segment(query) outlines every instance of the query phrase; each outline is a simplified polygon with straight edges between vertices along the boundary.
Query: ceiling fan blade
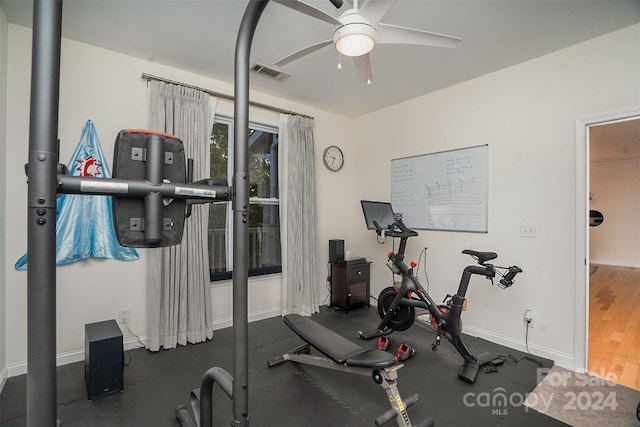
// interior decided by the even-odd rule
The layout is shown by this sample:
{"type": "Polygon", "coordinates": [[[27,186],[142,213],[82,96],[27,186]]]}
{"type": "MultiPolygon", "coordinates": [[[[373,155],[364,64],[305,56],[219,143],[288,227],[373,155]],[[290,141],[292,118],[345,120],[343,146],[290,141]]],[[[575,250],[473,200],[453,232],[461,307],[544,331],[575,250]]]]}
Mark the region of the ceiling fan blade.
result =
{"type": "Polygon", "coordinates": [[[278,61],[273,65],[278,66],[283,66],[303,57],[333,43],[333,40],[326,40],[307,47],[295,52],[294,53],[283,58],[278,61]]]}
{"type": "Polygon", "coordinates": [[[331,15],[315,7],[301,1],[297,0],[272,0],[275,2],[304,14],[326,22],[335,25],[342,25],[341,22],[331,15]]]}
{"type": "Polygon", "coordinates": [[[460,43],[461,39],[455,37],[409,28],[391,25],[389,24],[379,23],[377,29],[378,38],[376,43],[383,44],[409,44],[431,46],[450,48],[455,48],[460,43]]]}
{"type": "Polygon", "coordinates": [[[369,84],[372,82],[372,75],[370,55],[367,52],[367,54],[353,58],[358,74],[361,80],[369,84]]]}
{"type": "Polygon", "coordinates": [[[370,0],[362,6],[358,12],[358,14],[365,18],[370,24],[375,25],[379,23],[384,16],[395,4],[398,0],[370,0]]]}

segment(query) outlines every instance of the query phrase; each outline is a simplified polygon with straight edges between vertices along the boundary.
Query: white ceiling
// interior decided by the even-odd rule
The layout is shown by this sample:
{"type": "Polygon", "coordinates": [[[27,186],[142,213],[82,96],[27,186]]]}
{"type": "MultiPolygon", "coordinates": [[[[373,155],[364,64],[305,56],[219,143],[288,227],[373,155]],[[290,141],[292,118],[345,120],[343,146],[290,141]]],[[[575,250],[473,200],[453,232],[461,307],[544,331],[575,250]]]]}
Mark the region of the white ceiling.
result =
{"type": "MultiPolygon", "coordinates": [[[[331,45],[282,68],[293,76],[280,83],[257,75],[251,78],[252,89],[350,117],[356,117],[577,43],[640,22],[640,0],[399,0],[381,21],[459,37],[463,40],[456,49],[397,45],[378,45],[372,53],[373,84],[367,85],[359,80],[353,64],[343,59],[343,70],[337,70],[337,54],[331,45]]],[[[66,0],[63,6],[63,33],[64,37],[229,82],[233,81],[235,38],[248,0],[66,0]]],[[[302,47],[331,38],[332,25],[300,14],[272,1],[267,6],[256,31],[250,61],[270,65],[302,47]]],[[[32,0],[0,0],[0,4],[9,22],[31,28],[32,0]]],[[[326,0],[308,0],[310,4],[337,16],[352,5],[347,0],[339,12],[326,0]]]]}

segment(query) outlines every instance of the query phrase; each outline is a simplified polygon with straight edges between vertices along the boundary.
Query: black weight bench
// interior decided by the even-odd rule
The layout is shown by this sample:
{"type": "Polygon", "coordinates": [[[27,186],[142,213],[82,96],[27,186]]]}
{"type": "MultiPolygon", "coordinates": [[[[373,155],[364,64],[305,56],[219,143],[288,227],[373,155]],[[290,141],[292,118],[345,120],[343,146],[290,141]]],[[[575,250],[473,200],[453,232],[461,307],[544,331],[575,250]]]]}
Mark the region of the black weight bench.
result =
{"type": "Polygon", "coordinates": [[[352,373],[364,375],[372,375],[374,382],[382,387],[385,391],[392,408],[375,419],[376,426],[381,426],[396,418],[399,427],[426,427],[433,426],[433,422],[430,418],[416,425],[412,424],[407,413],[407,408],[420,400],[417,393],[403,400],[400,396],[397,386],[398,371],[403,365],[398,363],[393,354],[375,349],[365,349],[306,317],[296,314],[290,314],[283,317],[284,323],[298,335],[306,343],[284,354],[268,361],[269,367],[277,366],[287,361],[312,365],[352,373]],[[325,357],[310,354],[311,348],[315,349],[325,357]]]}

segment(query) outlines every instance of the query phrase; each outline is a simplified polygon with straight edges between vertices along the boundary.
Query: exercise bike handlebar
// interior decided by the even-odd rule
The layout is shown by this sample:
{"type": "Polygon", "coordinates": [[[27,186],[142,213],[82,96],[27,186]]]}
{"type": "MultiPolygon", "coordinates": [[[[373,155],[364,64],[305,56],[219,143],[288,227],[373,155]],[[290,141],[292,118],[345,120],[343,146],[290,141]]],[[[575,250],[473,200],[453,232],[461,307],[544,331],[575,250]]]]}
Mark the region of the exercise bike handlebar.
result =
{"type": "Polygon", "coordinates": [[[499,281],[499,286],[504,289],[513,285],[515,276],[523,271],[520,267],[517,266],[503,267],[479,261],[478,262],[479,266],[470,265],[466,267],[464,271],[470,274],[482,275],[493,281],[493,279],[497,274],[502,277],[499,281]],[[506,271],[502,273],[498,270],[506,271]]]}
{"type": "Polygon", "coordinates": [[[384,235],[396,238],[406,238],[418,236],[417,232],[413,230],[408,228],[402,221],[396,220],[385,229],[380,226],[377,221],[374,220],[373,223],[376,228],[377,235],[384,235]]]}
{"type": "MultiPolygon", "coordinates": [[[[503,288],[507,288],[513,285],[513,280],[517,274],[523,271],[520,267],[516,266],[505,267],[495,266],[487,262],[498,257],[495,252],[482,252],[466,249],[461,252],[463,253],[472,256],[480,266],[485,267],[485,270],[476,269],[470,272],[473,274],[479,274],[484,275],[489,278],[495,277],[495,268],[507,271],[503,274],[499,274],[503,277],[500,280],[500,286],[503,288]]],[[[472,266],[466,268],[472,268],[472,266]]]]}
{"type": "Polygon", "coordinates": [[[522,272],[523,270],[517,266],[509,266],[508,271],[500,280],[501,287],[502,286],[506,288],[509,287],[514,284],[513,280],[517,274],[522,272]]]}

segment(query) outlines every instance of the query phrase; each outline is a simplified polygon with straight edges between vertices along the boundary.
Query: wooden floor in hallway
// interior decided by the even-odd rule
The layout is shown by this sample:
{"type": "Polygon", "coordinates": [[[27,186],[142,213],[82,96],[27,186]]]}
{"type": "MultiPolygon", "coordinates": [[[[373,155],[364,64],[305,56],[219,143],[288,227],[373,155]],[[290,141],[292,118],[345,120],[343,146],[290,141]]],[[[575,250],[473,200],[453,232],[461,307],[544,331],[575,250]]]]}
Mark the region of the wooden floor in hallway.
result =
{"type": "Polygon", "coordinates": [[[599,265],[596,271],[590,275],[589,328],[589,373],[602,377],[615,375],[617,383],[629,387],[640,390],[640,269],[634,268],[599,265]]]}

